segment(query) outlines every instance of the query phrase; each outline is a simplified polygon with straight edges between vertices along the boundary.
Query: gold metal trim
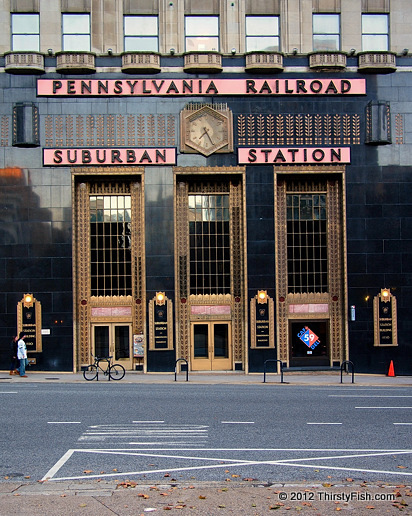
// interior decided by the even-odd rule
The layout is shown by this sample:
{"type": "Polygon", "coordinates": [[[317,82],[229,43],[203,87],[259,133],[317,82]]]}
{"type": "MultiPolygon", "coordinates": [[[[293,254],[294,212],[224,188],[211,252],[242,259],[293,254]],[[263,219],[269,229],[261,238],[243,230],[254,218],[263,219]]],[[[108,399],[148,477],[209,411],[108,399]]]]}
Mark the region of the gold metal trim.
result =
{"type": "MultiPolygon", "coordinates": [[[[190,362],[190,321],[201,320],[201,317],[190,315],[190,307],[195,305],[220,304],[231,304],[231,316],[217,316],[216,320],[230,320],[232,331],[232,356],[233,368],[236,363],[241,363],[243,368],[247,372],[247,338],[246,280],[247,276],[246,265],[246,230],[245,167],[174,167],[175,215],[175,282],[176,302],[175,319],[177,340],[176,351],[176,358],[184,358],[190,362]],[[232,293],[227,296],[196,296],[190,295],[189,276],[189,247],[187,198],[189,191],[190,179],[203,177],[214,181],[230,183],[229,191],[231,216],[230,228],[231,240],[231,277],[232,293]],[[239,176],[239,181],[233,181],[235,176],[239,176]]],[[[208,193],[211,188],[207,187],[208,193]]]]}
{"type": "Polygon", "coordinates": [[[397,300],[395,296],[391,294],[390,289],[381,289],[381,291],[378,295],[374,297],[373,302],[374,326],[374,347],[397,347],[398,345],[397,315],[397,300]],[[390,307],[392,328],[392,344],[381,344],[379,336],[379,300],[390,303],[390,307]]]}
{"type": "Polygon", "coordinates": [[[289,321],[304,318],[314,320],[329,320],[330,350],[330,366],[335,362],[341,362],[348,358],[348,339],[346,290],[347,280],[345,193],[345,166],[340,165],[324,166],[307,165],[309,166],[274,166],[275,209],[275,236],[277,256],[276,265],[276,299],[278,358],[289,365],[289,321]],[[299,181],[299,191],[327,191],[328,215],[327,235],[328,241],[328,263],[329,285],[328,293],[313,293],[292,294],[288,293],[287,276],[286,212],[286,192],[295,190],[290,186],[289,177],[299,181]],[[294,314],[289,313],[289,305],[294,304],[306,304],[328,303],[328,313],[316,313],[294,314]],[[318,175],[319,179],[312,178],[314,174],[318,175]]]}
{"type": "Polygon", "coordinates": [[[173,305],[172,301],[165,296],[163,302],[159,303],[163,305],[167,304],[167,322],[163,324],[167,325],[167,335],[168,343],[167,348],[155,348],[155,313],[154,308],[156,304],[159,304],[157,301],[157,295],[149,301],[149,350],[158,352],[172,350],[173,348],[173,305]]]}
{"type": "Polygon", "coordinates": [[[81,366],[90,363],[91,345],[90,327],[92,322],[129,322],[132,326],[132,334],[145,334],[146,307],[145,294],[144,204],[144,167],[90,167],[72,169],[72,190],[73,208],[72,212],[73,230],[73,297],[74,305],[73,309],[74,319],[73,324],[74,336],[73,357],[74,371],[79,370],[81,366]],[[90,296],[90,264],[89,249],[90,235],[89,212],[89,201],[90,193],[98,191],[108,195],[118,193],[122,190],[119,181],[128,183],[128,192],[131,197],[132,221],[140,221],[132,225],[132,296],[90,296]],[[98,306],[110,306],[114,307],[131,306],[131,317],[123,316],[116,317],[110,316],[106,318],[102,317],[91,316],[91,308],[98,306]]]}
{"type": "Polygon", "coordinates": [[[250,348],[262,350],[267,349],[273,349],[275,346],[275,334],[274,329],[275,325],[274,312],[274,301],[270,296],[266,295],[266,301],[259,301],[259,293],[250,299],[250,333],[251,337],[250,348]],[[268,304],[269,322],[269,346],[257,346],[256,343],[256,300],[260,304],[268,304]]]}

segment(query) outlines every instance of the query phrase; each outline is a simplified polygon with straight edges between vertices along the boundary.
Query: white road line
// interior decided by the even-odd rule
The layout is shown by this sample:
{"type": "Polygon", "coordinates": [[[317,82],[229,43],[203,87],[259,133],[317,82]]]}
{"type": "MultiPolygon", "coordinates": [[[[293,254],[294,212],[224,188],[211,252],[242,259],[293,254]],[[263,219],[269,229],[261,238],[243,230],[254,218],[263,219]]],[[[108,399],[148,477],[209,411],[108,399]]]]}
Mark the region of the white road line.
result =
{"type": "Polygon", "coordinates": [[[360,398],[412,398],[412,395],[363,395],[359,394],[349,395],[344,394],[344,395],[331,394],[327,396],[330,397],[339,397],[346,398],[344,397],[351,398],[355,398],[353,397],[360,398]]]}
{"type": "Polygon", "coordinates": [[[221,421],[221,424],[255,424],[255,422],[247,421],[221,421]]]}
{"type": "Polygon", "coordinates": [[[152,424],[165,423],[164,419],[163,421],[158,420],[160,421],[132,421],[132,423],[137,423],[137,424],[141,423],[148,424],[152,424]]]}
{"type": "Polygon", "coordinates": [[[19,392],[15,391],[2,391],[4,392],[0,392],[0,394],[16,394],[19,392]]]}
{"type": "Polygon", "coordinates": [[[356,406],[355,409],[392,409],[390,410],[397,409],[412,409],[412,407],[396,406],[356,406]]]}
{"type": "Polygon", "coordinates": [[[81,424],[81,422],[79,421],[48,421],[47,424],[81,424]]]}
{"type": "Polygon", "coordinates": [[[68,450],[44,476],[41,480],[44,481],[48,479],[52,479],[54,476],[69,459],[73,454],[76,450],[72,449],[68,450]]]}
{"type": "Polygon", "coordinates": [[[342,423],[340,422],[307,422],[307,425],[342,425],[342,423]]]}
{"type": "Polygon", "coordinates": [[[412,425],[412,423],[405,422],[405,423],[394,422],[393,424],[396,425],[412,425]]]}
{"type": "MultiPolygon", "coordinates": [[[[366,453],[353,455],[352,454],[339,456],[317,457],[262,461],[240,461],[221,464],[211,464],[200,466],[195,466],[154,470],[133,471],[118,473],[69,477],[51,478],[50,473],[54,470],[58,470],[64,463],[57,467],[57,464],[43,477],[44,481],[47,477],[51,481],[56,481],[111,477],[120,476],[143,475],[157,473],[191,471],[197,470],[214,469],[232,467],[238,467],[256,465],[277,465],[291,467],[315,468],[328,470],[347,471],[395,475],[412,476],[412,473],[406,472],[379,470],[373,470],[364,468],[342,467],[326,465],[308,464],[301,464],[302,461],[325,460],[332,460],[342,458],[371,457],[394,454],[394,450],[371,455],[370,450],[366,453]]],[[[117,454],[112,450],[68,450],[72,453],[76,451],[82,453],[100,453],[117,454]]],[[[412,450],[396,451],[396,454],[411,454],[412,450]]],[[[205,460],[226,460],[221,458],[205,458],[205,460]]],[[[196,457],[195,460],[202,460],[202,457],[196,457]]],[[[139,453],[132,453],[128,455],[139,455],[139,453]]],[[[116,453],[125,454],[124,450],[116,453]]],[[[302,451],[300,448],[295,451],[302,451]]],[[[64,456],[61,461],[66,457],[64,456]]]]}

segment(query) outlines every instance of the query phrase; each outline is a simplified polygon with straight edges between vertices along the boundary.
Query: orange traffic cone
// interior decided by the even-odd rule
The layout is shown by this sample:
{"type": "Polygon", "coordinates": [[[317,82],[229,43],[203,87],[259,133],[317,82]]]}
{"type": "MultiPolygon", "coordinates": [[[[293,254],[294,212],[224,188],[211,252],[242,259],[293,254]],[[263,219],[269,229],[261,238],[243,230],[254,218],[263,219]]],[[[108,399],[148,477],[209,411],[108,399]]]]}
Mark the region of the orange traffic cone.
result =
{"type": "Polygon", "coordinates": [[[387,375],[387,376],[391,377],[395,377],[394,367],[393,360],[391,360],[390,363],[389,369],[387,375]]]}

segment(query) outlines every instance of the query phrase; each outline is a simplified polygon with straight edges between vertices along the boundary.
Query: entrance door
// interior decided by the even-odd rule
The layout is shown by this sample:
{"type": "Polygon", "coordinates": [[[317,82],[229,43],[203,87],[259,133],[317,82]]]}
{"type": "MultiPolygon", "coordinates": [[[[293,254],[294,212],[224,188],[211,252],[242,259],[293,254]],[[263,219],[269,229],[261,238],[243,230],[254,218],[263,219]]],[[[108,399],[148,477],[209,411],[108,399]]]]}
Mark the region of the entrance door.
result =
{"type": "Polygon", "coordinates": [[[110,324],[92,324],[93,354],[99,357],[104,357],[113,356],[113,362],[121,363],[126,369],[132,369],[131,336],[131,324],[124,323],[126,324],[108,323],[110,324]]]}
{"type": "Polygon", "coordinates": [[[192,323],[191,348],[191,370],[231,370],[232,368],[230,329],[230,323],[224,322],[204,322],[200,323],[192,323]]]}

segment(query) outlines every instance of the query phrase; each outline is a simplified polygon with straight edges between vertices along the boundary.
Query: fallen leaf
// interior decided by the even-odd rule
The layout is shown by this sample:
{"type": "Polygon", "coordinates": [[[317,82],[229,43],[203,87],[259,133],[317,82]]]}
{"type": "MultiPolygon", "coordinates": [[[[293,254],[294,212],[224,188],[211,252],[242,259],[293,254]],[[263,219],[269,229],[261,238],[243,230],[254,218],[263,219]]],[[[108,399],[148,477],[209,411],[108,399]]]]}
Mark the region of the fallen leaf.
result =
{"type": "Polygon", "coordinates": [[[375,509],[375,507],[373,506],[368,505],[370,506],[366,506],[366,509],[375,509]]]}
{"type": "Polygon", "coordinates": [[[220,508],[224,508],[227,507],[223,504],[221,504],[217,507],[220,508]]]}
{"type": "Polygon", "coordinates": [[[322,486],[326,488],[327,487],[332,487],[332,484],[328,483],[323,483],[322,486]]]}
{"type": "Polygon", "coordinates": [[[232,478],[236,478],[240,477],[240,475],[234,474],[231,475],[232,478]]]}
{"type": "Polygon", "coordinates": [[[170,475],[171,474],[167,473],[163,476],[166,477],[170,477],[170,475]]]}
{"type": "Polygon", "coordinates": [[[30,479],[31,478],[29,474],[28,476],[23,477],[26,479],[30,479]]]}
{"type": "Polygon", "coordinates": [[[405,466],[400,465],[396,467],[399,469],[407,469],[407,467],[405,466]]]}
{"type": "Polygon", "coordinates": [[[346,481],[351,482],[353,482],[353,479],[351,478],[346,478],[346,481]]]}
{"type": "Polygon", "coordinates": [[[136,496],[146,499],[150,498],[149,497],[149,495],[141,493],[140,493],[136,496]]]}
{"type": "Polygon", "coordinates": [[[199,499],[206,499],[206,496],[200,495],[199,494],[199,499]]]}
{"type": "Polygon", "coordinates": [[[87,505],[86,503],[85,503],[83,503],[78,506],[83,508],[88,506],[87,505]]]}
{"type": "Polygon", "coordinates": [[[276,510],[281,508],[281,506],[279,505],[275,505],[277,506],[271,506],[270,505],[269,510],[276,510]]]}
{"type": "Polygon", "coordinates": [[[84,470],[84,473],[87,474],[93,473],[93,470],[84,470]]]}

